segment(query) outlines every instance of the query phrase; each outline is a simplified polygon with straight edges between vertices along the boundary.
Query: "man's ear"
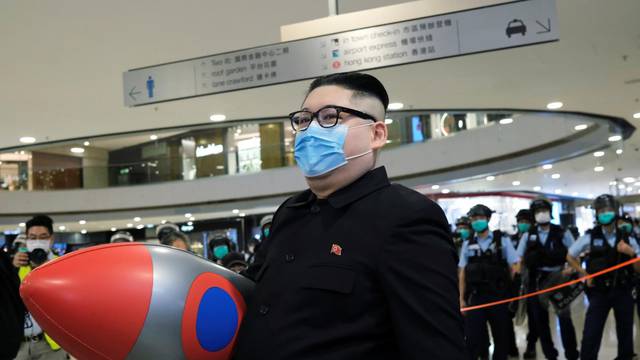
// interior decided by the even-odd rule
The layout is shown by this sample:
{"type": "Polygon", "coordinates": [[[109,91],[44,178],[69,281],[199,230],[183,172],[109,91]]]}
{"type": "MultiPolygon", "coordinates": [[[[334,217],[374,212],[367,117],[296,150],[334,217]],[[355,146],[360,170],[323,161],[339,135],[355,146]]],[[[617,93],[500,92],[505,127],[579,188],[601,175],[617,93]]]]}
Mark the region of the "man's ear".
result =
{"type": "Polygon", "coordinates": [[[373,130],[371,134],[371,141],[372,151],[376,151],[382,148],[386,144],[388,136],[388,132],[387,127],[385,123],[381,121],[376,121],[372,126],[373,130]]]}

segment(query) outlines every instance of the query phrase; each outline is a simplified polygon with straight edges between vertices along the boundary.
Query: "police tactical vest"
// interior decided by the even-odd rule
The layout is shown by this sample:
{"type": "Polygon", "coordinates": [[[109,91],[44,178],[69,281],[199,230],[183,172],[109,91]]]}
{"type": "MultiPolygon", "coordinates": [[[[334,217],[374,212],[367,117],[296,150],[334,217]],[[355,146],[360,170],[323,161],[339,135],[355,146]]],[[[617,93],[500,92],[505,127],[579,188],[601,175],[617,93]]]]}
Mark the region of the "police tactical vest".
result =
{"type": "MultiPolygon", "coordinates": [[[[629,244],[629,236],[622,236],[621,231],[616,231],[616,240],[614,246],[609,245],[601,226],[597,226],[592,231],[590,237],[590,251],[587,258],[587,273],[592,274],[631,259],[630,257],[617,251],[616,246],[621,240],[629,244]]],[[[598,288],[623,287],[631,285],[634,275],[633,266],[627,266],[621,269],[593,278],[594,286],[598,288]]]]}
{"type": "Polygon", "coordinates": [[[477,241],[476,236],[469,240],[468,251],[472,252],[468,257],[468,261],[465,270],[465,280],[467,291],[506,291],[509,285],[509,266],[502,254],[502,233],[494,230],[492,243],[484,252],[477,241]]]}
{"type": "Polygon", "coordinates": [[[542,267],[549,267],[562,266],[566,261],[567,249],[563,242],[565,231],[559,226],[551,223],[549,231],[545,244],[542,244],[539,237],[537,226],[531,227],[528,236],[524,258],[525,265],[531,269],[536,269],[542,267]]]}

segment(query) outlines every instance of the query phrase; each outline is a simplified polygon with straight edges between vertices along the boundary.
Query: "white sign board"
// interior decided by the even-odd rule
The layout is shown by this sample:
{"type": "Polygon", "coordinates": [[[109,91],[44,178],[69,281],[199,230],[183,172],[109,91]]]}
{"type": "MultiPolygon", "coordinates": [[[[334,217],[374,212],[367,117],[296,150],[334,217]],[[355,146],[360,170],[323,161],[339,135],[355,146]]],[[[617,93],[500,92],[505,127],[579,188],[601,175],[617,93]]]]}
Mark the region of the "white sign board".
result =
{"type": "Polygon", "coordinates": [[[526,0],[367,28],[312,38],[293,41],[131,70],[123,73],[124,101],[126,106],[135,106],[307,79],[338,72],[360,71],[405,64],[555,41],[559,40],[555,0],[526,0]]]}

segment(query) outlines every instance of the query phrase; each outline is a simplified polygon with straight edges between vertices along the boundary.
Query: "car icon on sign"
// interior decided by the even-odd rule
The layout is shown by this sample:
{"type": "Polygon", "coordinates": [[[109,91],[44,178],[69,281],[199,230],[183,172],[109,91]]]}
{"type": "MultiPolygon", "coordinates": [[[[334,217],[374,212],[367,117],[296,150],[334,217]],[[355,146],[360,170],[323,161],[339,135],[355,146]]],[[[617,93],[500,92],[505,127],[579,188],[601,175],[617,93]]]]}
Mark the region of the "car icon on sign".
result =
{"type": "Polygon", "coordinates": [[[526,27],[523,21],[519,19],[514,19],[508,23],[506,30],[506,34],[510,39],[511,35],[517,34],[520,34],[525,37],[526,31],[526,27]]]}

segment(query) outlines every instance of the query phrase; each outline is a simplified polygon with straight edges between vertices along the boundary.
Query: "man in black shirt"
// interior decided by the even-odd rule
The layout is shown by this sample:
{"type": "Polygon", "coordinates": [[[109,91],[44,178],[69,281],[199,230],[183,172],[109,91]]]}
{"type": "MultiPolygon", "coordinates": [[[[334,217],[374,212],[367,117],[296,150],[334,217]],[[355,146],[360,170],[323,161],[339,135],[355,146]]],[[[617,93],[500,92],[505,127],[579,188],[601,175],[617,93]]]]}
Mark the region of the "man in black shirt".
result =
{"type": "Polygon", "coordinates": [[[384,119],[388,96],[382,84],[369,74],[334,74],[317,79],[312,83],[301,110],[289,115],[296,135],[295,152],[296,160],[307,181],[309,189],[285,201],[274,215],[269,241],[259,250],[255,262],[245,273],[257,282],[253,301],[249,306],[238,336],[235,359],[461,359],[465,357],[463,324],[458,302],[456,271],[457,258],[446,218],[439,206],[422,195],[403,186],[390,184],[385,169],[376,165],[377,154],[387,141],[387,130],[384,119]]]}

